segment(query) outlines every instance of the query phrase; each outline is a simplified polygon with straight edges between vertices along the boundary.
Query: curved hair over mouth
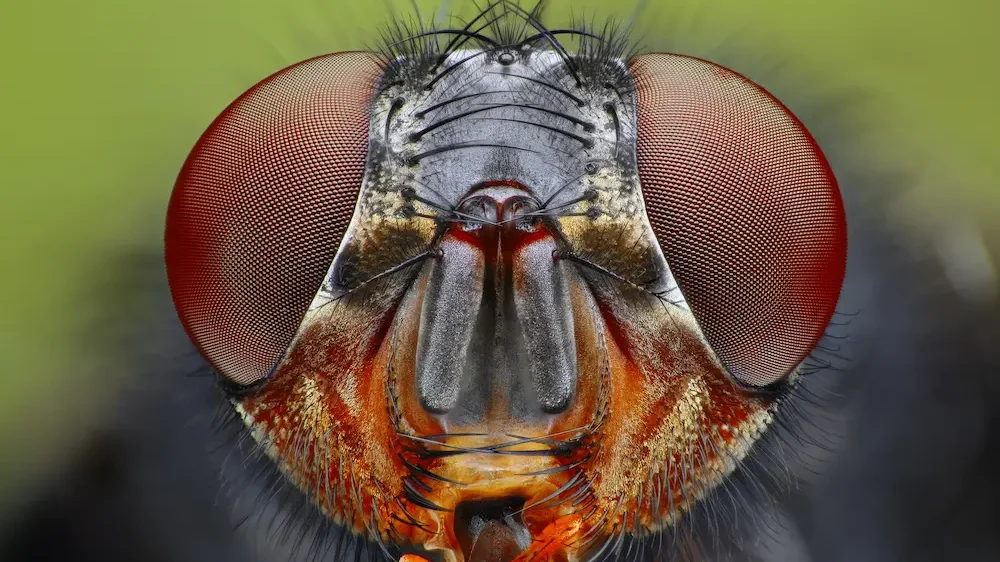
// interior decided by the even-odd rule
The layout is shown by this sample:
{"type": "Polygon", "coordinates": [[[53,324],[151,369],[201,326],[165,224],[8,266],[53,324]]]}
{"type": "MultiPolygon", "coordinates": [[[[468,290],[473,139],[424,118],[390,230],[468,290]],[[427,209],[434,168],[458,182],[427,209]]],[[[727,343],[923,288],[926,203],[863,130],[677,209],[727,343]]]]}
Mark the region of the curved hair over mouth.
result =
{"type": "Polygon", "coordinates": [[[173,300],[188,333],[231,393],[231,401],[261,447],[329,519],[372,540],[393,561],[408,553],[451,562],[617,559],[639,538],[666,530],[734,470],[767,427],[835,313],[846,262],[846,225],[837,183],[822,152],[801,122],[776,97],[731,69],[678,53],[630,53],[627,37],[615,29],[547,29],[534,11],[499,0],[460,27],[393,29],[379,53],[351,52],[319,56],[284,69],[249,89],[212,123],[185,162],[167,212],[166,259],[173,300]]]}

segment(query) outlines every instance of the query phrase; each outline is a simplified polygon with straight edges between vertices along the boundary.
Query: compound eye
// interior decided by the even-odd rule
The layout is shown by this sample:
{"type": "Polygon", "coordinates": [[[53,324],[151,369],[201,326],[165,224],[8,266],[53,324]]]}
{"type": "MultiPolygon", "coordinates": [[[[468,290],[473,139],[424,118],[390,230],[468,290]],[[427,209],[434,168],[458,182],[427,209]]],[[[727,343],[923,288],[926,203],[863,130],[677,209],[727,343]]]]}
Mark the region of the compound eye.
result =
{"type": "Polygon", "coordinates": [[[834,175],[814,139],[793,114],[773,96],[747,78],[709,61],[671,54],[649,54],[630,60],[638,97],[638,169],[648,219],[681,290],[708,341],[731,375],[744,384],[760,388],[778,382],[795,369],[817,345],[834,311],[841,289],[846,266],[847,236],[843,205],[834,175]]]}
{"type": "Polygon", "coordinates": [[[289,345],[313,297],[319,289],[353,215],[364,172],[368,140],[369,102],[382,67],[371,53],[345,52],[309,59],[273,74],[239,97],[210,125],[187,158],[174,188],[167,215],[165,245],[167,275],[175,306],[185,329],[207,361],[227,379],[239,385],[253,384],[266,376],[289,345]]]}

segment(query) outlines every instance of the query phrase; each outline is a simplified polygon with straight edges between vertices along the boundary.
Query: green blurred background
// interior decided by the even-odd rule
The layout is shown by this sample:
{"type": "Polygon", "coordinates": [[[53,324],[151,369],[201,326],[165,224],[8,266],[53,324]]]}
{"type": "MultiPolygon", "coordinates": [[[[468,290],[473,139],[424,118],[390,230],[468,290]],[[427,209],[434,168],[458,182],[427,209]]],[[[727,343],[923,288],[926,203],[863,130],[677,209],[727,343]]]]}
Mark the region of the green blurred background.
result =
{"type": "MultiPolygon", "coordinates": [[[[68,456],[106,410],[114,390],[128,380],[83,343],[88,332],[100,329],[101,307],[108,303],[93,281],[108,276],[114,251],[159,245],[163,214],[176,172],[201,131],[226,104],[259,79],[288,64],[315,54],[375,44],[377,28],[394,9],[379,1],[360,3],[337,0],[65,0],[7,3],[0,16],[3,68],[0,82],[3,188],[0,227],[3,263],[0,292],[0,460],[0,506],[9,506],[68,456]]],[[[898,206],[901,214],[915,221],[973,220],[982,225],[994,250],[1000,246],[1000,187],[1000,120],[996,56],[1000,51],[995,29],[1000,9],[994,0],[953,0],[949,2],[882,0],[828,2],[720,0],[711,2],[650,1],[642,21],[648,33],[664,22],[663,29],[704,30],[708,41],[750,37],[831,82],[874,94],[873,125],[888,139],[885,149],[920,169],[921,184],[898,206]]],[[[571,4],[574,12],[614,13],[616,3],[592,1],[550,3],[549,20],[567,20],[571,4]]]]}

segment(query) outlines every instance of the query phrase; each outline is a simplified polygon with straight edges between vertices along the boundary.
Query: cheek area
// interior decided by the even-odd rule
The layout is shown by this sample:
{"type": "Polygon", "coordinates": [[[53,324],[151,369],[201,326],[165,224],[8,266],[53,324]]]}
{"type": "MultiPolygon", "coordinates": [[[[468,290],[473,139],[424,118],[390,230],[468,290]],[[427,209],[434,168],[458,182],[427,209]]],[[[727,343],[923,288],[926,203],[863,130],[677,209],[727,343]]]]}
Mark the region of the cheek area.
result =
{"type": "Polygon", "coordinates": [[[394,548],[412,548],[449,562],[476,562],[487,541],[519,562],[538,559],[584,560],[604,543],[622,536],[652,534],[669,526],[734,468],[771,420],[771,401],[750,395],[732,383],[705,342],[690,312],[626,294],[627,289],[589,283],[572,264],[554,259],[549,236],[534,234],[505,257],[502,234],[479,233],[489,245],[457,237],[445,239],[443,257],[422,270],[390,307],[387,300],[361,298],[317,312],[306,320],[292,349],[262,391],[236,403],[257,440],[320,509],[347,528],[394,548]],[[532,365],[558,365],[571,388],[556,412],[537,398],[552,382],[532,371],[532,365]],[[451,401],[429,393],[442,386],[441,380],[456,387],[451,401]],[[442,351],[426,342],[449,335],[453,347],[442,351]],[[460,322],[453,321],[456,302],[467,307],[460,322]],[[558,319],[537,312],[563,306],[558,319]],[[429,353],[438,371],[426,371],[429,353]],[[421,377],[439,377],[422,389],[421,377]],[[563,357],[552,357],[552,348],[567,352],[563,357]],[[426,402],[453,406],[430,409],[426,402]]]}

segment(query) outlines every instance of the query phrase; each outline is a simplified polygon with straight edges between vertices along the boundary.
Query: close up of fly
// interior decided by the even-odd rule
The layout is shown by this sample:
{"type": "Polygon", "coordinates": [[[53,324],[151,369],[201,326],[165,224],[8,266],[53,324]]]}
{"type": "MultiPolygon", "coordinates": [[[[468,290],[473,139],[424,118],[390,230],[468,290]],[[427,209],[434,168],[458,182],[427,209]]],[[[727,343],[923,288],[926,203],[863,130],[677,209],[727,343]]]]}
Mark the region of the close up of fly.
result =
{"type": "MultiPolygon", "coordinates": [[[[549,30],[535,9],[500,0],[455,25],[395,23],[374,52],[338,52],[297,63],[258,83],[224,110],[195,145],[176,183],[167,216],[166,267],[176,310],[190,338],[218,376],[232,407],[259,448],[322,516],[365,545],[372,559],[448,562],[658,560],[663,536],[731,475],[791,401],[797,381],[829,365],[814,353],[835,314],[847,261],[847,225],[839,188],[825,156],[806,128],[774,95],[732,69],[682,54],[642,52],[615,24],[549,30]]],[[[334,546],[328,560],[348,558],[334,546]]]]}

